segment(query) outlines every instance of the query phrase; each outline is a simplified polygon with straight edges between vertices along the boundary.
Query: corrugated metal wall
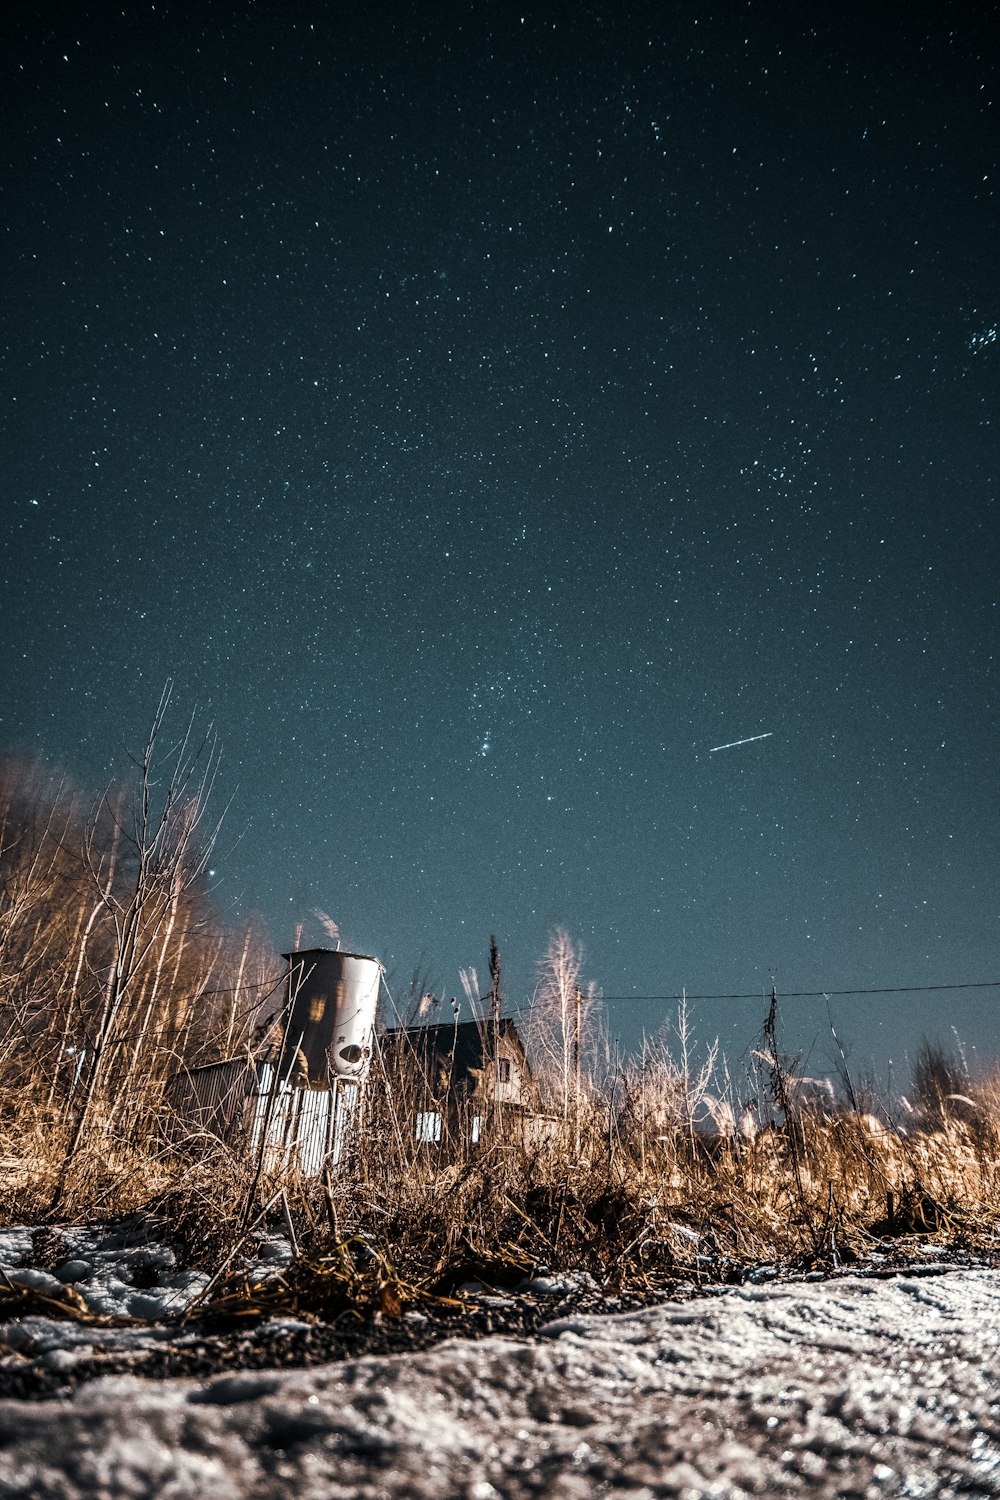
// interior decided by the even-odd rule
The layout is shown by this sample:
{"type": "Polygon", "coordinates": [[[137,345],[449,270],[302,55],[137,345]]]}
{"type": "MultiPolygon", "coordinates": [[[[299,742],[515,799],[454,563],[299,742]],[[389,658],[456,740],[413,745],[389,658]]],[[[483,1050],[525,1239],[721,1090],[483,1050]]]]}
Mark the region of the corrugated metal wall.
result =
{"type": "Polygon", "coordinates": [[[334,1166],[343,1158],[357,1106],[359,1085],[339,1080],[334,1089],[293,1088],[285,1079],[277,1078],[273,1063],[252,1063],[243,1057],[177,1074],[172,1091],[172,1104],[183,1121],[195,1129],[211,1133],[239,1150],[241,1144],[253,1160],[263,1144],[265,1166],[272,1171],[299,1171],[308,1176],[318,1176],[325,1166],[334,1166]]]}
{"type": "Polygon", "coordinates": [[[253,1063],[246,1056],[182,1072],[176,1075],[171,1086],[171,1103],[185,1125],[196,1131],[203,1131],[233,1144],[246,1133],[251,1117],[250,1101],[258,1089],[257,1072],[253,1063]]]}
{"type": "Polygon", "coordinates": [[[273,1064],[260,1064],[250,1149],[256,1157],[263,1140],[266,1166],[276,1171],[297,1169],[307,1176],[319,1175],[324,1166],[335,1166],[343,1158],[357,1106],[358,1085],[339,1080],[334,1089],[294,1089],[286,1080],[276,1079],[273,1064]]]}

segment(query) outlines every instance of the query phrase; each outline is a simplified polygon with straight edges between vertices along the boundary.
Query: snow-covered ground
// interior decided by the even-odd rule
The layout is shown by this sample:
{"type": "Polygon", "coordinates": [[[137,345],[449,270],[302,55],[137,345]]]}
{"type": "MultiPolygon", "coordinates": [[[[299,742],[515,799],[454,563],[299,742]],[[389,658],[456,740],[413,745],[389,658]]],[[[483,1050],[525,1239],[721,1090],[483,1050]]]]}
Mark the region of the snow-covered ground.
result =
{"type": "MultiPolygon", "coordinates": [[[[151,1320],[179,1314],[210,1280],[206,1274],[178,1268],[173,1250],[151,1238],[149,1221],[138,1219],[102,1229],[68,1227],[57,1232],[65,1253],[49,1255],[50,1265],[44,1268],[34,1264],[38,1257],[33,1244],[38,1232],[22,1226],[0,1230],[0,1274],[44,1293],[58,1294],[69,1287],[79,1294],[92,1312],[100,1316],[123,1317],[151,1320]]],[[[285,1241],[285,1253],[275,1260],[288,1260],[292,1254],[285,1241]]],[[[0,1327],[0,1339],[5,1339],[6,1331],[0,1327]]]]}
{"type": "MultiPolygon", "coordinates": [[[[423,1354],[359,1359],[303,1371],[235,1372],[206,1381],[145,1382],[120,1375],[90,1382],[59,1402],[0,1402],[0,1497],[101,1497],[228,1500],[232,1497],[349,1497],[486,1500],[535,1496],[565,1500],[605,1495],[647,1497],[825,1496],[994,1496],[1000,1492],[1000,1275],[964,1269],[940,1275],[745,1286],[711,1298],[614,1317],[581,1317],[551,1325],[538,1342],[450,1340],[423,1354]]],[[[86,1331],[49,1324],[50,1353],[72,1346],[86,1331]]]]}

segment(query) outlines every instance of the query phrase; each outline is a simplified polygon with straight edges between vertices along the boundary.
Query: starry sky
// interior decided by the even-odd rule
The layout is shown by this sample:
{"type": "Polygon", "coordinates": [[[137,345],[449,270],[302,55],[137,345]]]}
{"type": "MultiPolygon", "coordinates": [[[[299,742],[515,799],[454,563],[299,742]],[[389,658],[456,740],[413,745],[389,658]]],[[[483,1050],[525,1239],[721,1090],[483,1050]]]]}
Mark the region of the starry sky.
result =
{"type": "MultiPolygon", "coordinates": [[[[610,997],[821,990],[1000,979],[997,639],[1000,334],[997,89],[1000,30],[993,5],[844,8],[797,3],[639,4],[167,4],[17,9],[2,56],[2,606],[5,661],[0,750],[44,760],[93,790],[141,743],[166,679],[177,724],[196,707],[223,743],[218,799],[231,802],[214,881],[226,920],[262,912],[276,947],[323,939],[313,909],[335,917],[348,947],[380,955],[400,991],[414,970],[449,995],[498,934],[512,1004],[528,996],[548,932],[561,922],[586,949],[586,971],[610,997]]],[[[923,1031],[955,1026],[967,1047],[1000,1052],[999,990],[836,1000],[836,1022],[859,1059],[895,1057],[923,1031]]],[[[695,1027],[732,1041],[764,1013],[761,1001],[699,1004],[695,1027]]],[[[609,999],[610,1028],[628,1044],[673,1008],[656,1000],[609,999]]],[[[803,1046],[827,1024],[822,1003],[788,1004],[803,1046]]]]}

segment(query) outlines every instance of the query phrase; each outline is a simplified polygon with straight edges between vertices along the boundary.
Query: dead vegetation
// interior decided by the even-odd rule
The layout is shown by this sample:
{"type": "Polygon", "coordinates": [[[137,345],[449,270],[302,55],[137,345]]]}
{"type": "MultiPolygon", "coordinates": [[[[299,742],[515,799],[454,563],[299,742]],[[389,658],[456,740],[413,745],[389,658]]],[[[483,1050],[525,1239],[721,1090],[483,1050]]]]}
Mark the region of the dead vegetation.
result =
{"type": "MultiPolygon", "coordinates": [[[[319,1314],[350,1307],[390,1315],[420,1300],[455,1298],[470,1281],[505,1287],[541,1273],[584,1272],[608,1290],[740,1279],[749,1267],[770,1263],[833,1271],[882,1242],[916,1235],[956,1247],[996,1251],[1000,1221],[1000,1082],[969,1079],[960,1061],[924,1049],[910,1096],[870,1113],[855,1097],[816,1096],[778,1050],[774,1013],[762,1036],[754,1080],[735,1080],[714,1050],[695,1059],[683,1008],[672,1027],[626,1064],[612,1061],[596,1032],[597,1001],[567,934],[558,933],[540,971],[536,1080],[549,1101],[547,1131],[531,1135],[502,1103],[490,1108],[473,1133],[456,1105],[439,1140],[421,1139],[414,1126],[434,1083],[397,1049],[390,1064],[377,1054],[349,1150],[335,1171],[309,1179],[267,1163],[258,1171],[238,1143],[179,1129],[167,1086],[176,1069],[248,1049],[257,1016],[272,1003],[282,966],[250,930],[235,936],[222,930],[212,909],[206,865],[218,829],[206,817],[214,751],[190,734],[160,756],[160,719],[137,768],[134,797],[110,789],[88,810],[64,789],[13,766],[0,769],[0,1175],[5,1220],[41,1224],[154,1212],[186,1259],[216,1273],[198,1315],[222,1319],[307,1308],[319,1314]],[[251,1249],[276,1224],[298,1252],[291,1271],[256,1285],[241,1268],[251,1249]]],[[[496,955],[487,1028],[499,1027],[499,959],[496,955]]],[[[7,1287],[0,1301],[28,1295],[7,1287]]]]}

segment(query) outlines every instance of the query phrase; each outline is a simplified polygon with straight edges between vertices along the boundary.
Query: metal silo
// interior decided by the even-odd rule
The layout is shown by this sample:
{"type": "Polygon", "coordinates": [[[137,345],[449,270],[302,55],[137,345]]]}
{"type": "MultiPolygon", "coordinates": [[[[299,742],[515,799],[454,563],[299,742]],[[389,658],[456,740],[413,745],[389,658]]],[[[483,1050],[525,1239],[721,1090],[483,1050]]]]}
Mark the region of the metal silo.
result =
{"type": "Polygon", "coordinates": [[[383,966],[373,957],[323,949],[312,949],[282,955],[288,962],[285,1025],[279,1065],[280,1076],[288,1077],[296,1071],[296,1061],[302,1066],[309,1084],[322,1086],[338,1080],[360,1082],[366,1074],[371,1056],[380,978],[383,966]]]}

